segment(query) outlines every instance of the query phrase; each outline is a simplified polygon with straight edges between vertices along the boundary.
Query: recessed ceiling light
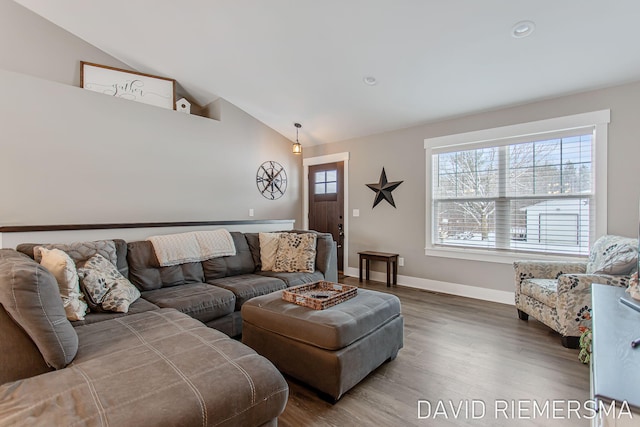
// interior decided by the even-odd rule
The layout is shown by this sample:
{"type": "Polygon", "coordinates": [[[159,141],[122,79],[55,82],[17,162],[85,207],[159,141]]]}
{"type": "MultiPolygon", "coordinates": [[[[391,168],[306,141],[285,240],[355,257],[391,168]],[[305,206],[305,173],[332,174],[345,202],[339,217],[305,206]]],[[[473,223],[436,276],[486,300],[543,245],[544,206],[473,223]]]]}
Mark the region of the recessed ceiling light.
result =
{"type": "Polygon", "coordinates": [[[512,27],[512,36],[515,38],[523,38],[531,35],[535,28],[535,23],[531,21],[521,21],[517,23],[512,27]]]}
{"type": "Polygon", "coordinates": [[[371,76],[366,76],[363,78],[363,82],[368,85],[372,86],[377,84],[377,81],[375,77],[371,76]]]}

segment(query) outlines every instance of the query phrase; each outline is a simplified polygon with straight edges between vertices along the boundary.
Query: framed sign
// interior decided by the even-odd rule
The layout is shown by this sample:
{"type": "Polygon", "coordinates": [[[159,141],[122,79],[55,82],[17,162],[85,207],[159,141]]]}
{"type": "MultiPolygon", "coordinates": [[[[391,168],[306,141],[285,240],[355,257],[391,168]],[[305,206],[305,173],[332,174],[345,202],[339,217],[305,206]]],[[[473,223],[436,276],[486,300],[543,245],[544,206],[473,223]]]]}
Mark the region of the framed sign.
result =
{"type": "Polygon", "coordinates": [[[80,86],[86,89],[112,96],[136,101],[169,109],[175,109],[175,80],[96,64],[81,61],[80,86]]]}

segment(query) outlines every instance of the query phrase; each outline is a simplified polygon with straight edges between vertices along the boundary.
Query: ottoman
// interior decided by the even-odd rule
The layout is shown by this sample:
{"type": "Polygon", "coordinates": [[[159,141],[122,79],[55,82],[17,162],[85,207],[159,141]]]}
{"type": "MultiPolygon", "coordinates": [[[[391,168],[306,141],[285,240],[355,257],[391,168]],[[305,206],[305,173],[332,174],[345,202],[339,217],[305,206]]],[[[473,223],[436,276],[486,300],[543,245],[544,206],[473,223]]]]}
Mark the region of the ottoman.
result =
{"type": "Polygon", "coordinates": [[[371,372],[387,360],[393,360],[403,345],[403,318],[400,312],[400,300],[394,295],[358,288],[358,294],[353,298],[324,310],[315,310],[282,300],[282,290],[250,299],[241,308],[243,323],[242,342],[270,360],[280,371],[307,384],[337,400],[371,372]]]}

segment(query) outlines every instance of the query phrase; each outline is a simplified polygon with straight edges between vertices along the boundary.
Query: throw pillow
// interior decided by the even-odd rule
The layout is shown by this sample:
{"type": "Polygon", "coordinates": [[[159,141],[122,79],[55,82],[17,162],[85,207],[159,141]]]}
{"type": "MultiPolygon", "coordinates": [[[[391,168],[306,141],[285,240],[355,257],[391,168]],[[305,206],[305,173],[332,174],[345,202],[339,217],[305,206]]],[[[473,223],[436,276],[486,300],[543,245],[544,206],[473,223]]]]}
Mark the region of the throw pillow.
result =
{"type": "Polygon", "coordinates": [[[273,272],[311,272],[315,272],[316,243],[317,234],[311,233],[283,233],[280,235],[273,272]]]}
{"type": "Polygon", "coordinates": [[[97,254],[90,258],[77,270],[81,282],[82,288],[91,309],[95,311],[111,311],[127,313],[130,305],[141,296],[138,289],[122,275],[113,264],[101,255],[97,254]]]}
{"type": "Polygon", "coordinates": [[[277,252],[281,233],[263,233],[259,233],[260,251],[261,271],[272,271],[274,267],[277,252]]]}
{"type": "Polygon", "coordinates": [[[611,235],[605,235],[598,239],[591,250],[586,272],[590,274],[629,275],[637,265],[638,247],[638,243],[637,239],[611,235]]]}
{"type": "Polygon", "coordinates": [[[78,337],[75,330],[66,317],[55,278],[48,270],[25,255],[20,254],[10,249],[0,249],[0,303],[15,322],[26,332],[37,347],[48,366],[58,369],[63,368],[73,360],[78,350],[78,337]]]}
{"type": "Polygon", "coordinates": [[[41,259],[40,264],[49,270],[56,279],[67,317],[70,321],[84,320],[84,316],[88,308],[87,304],[82,300],[82,296],[79,285],[79,280],[74,261],[64,251],[57,249],[48,249],[41,247],[40,249],[41,259]]]}

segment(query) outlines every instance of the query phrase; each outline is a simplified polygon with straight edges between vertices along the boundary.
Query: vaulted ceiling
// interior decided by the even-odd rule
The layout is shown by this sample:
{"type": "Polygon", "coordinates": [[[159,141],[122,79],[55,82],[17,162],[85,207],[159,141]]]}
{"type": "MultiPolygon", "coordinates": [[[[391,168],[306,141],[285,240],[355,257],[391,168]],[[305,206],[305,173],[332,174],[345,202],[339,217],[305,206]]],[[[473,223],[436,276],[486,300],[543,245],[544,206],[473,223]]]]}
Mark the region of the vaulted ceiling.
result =
{"type": "Polygon", "coordinates": [[[632,81],[640,80],[640,37],[637,32],[640,2],[635,0],[239,0],[15,0],[22,5],[140,71],[175,78],[196,104],[205,105],[221,96],[293,141],[295,134],[294,122],[301,122],[300,142],[304,145],[334,142],[444,119],[632,81]],[[514,38],[513,26],[523,20],[534,22],[535,29],[528,37],[514,38]],[[369,85],[362,80],[372,76],[377,84],[369,85]]]}

